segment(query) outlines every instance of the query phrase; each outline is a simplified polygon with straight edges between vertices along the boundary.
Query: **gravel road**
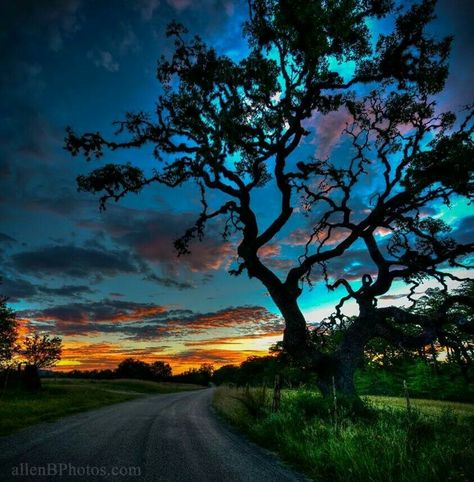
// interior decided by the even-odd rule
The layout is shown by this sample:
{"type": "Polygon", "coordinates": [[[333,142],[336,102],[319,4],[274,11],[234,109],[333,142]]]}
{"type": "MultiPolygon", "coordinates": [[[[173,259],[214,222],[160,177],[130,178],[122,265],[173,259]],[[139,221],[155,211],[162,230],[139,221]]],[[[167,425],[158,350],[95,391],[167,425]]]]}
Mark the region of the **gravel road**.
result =
{"type": "Polygon", "coordinates": [[[302,481],[307,479],[284,466],[270,453],[256,446],[228,428],[214,413],[211,407],[212,389],[150,396],[67,417],[52,423],[39,424],[6,437],[0,437],[0,481],[39,481],[46,480],[69,481],[107,480],[118,481],[152,481],[191,482],[210,481],[214,482],[253,481],[257,482],[302,481]]]}

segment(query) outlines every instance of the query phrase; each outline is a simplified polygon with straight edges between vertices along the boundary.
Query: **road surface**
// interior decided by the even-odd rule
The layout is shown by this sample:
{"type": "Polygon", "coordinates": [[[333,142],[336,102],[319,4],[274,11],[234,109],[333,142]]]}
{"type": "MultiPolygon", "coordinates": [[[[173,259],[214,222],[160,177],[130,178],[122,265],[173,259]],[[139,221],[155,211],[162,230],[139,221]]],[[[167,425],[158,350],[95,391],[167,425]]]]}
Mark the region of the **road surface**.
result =
{"type": "Polygon", "coordinates": [[[202,390],[146,397],[67,417],[52,423],[34,426],[7,437],[0,437],[0,481],[37,481],[48,480],[67,481],[110,480],[115,481],[228,482],[239,481],[258,482],[301,481],[306,479],[284,466],[270,453],[248,442],[244,438],[230,430],[217,418],[211,407],[212,389],[202,390]]]}

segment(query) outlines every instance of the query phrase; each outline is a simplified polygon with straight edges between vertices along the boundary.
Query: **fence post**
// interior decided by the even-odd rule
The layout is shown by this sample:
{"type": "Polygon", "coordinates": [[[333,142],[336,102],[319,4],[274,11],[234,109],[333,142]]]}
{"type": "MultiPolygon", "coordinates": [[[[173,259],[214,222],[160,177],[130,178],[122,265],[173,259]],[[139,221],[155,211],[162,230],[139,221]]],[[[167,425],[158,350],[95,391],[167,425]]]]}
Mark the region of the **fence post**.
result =
{"type": "Polygon", "coordinates": [[[337,397],[335,381],[335,378],[336,377],[332,376],[332,387],[333,395],[334,415],[334,426],[336,430],[337,428],[338,419],[337,408],[337,397]]]}
{"type": "Polygon", "coordinates": [[[275,377],[274,388],[272,404],[272,412],[276,412],[279,410],[281,398],[281,385],[280,376],[278,373],[275,377]]]}

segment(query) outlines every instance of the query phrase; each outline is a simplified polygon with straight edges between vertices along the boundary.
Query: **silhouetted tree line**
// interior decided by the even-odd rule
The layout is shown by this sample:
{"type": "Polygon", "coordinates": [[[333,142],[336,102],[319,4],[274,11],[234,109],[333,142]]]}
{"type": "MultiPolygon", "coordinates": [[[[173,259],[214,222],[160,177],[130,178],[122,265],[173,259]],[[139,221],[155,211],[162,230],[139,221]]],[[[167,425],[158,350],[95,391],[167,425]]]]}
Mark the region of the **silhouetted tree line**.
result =
{"type": "Polygon", "coordinates": [[[205,386],[210,384],[213,378],[214,369],[213,365],[207,363],[203,363],[199,368],[192,368],[184,372],[173,377],[173,381],[184,383],[189,383],[201,385],[205,386]]]}
{"type": "Polygon", "coordinates": [[[133,358],[127,358],[120,362],[116,369],[90,370],[75,370],[68,372],[63,372],[59,373],[50,371],[44,375],[48,376],[90,379],[109,379],[126,378],[156,381],[171,381],[181,383],[191,383],[205,386],[209,384],[212,380],[214,369],[211,364],[204,363],[198,368],[192,368],[180,374],[173,375],[171,366],[167,363],[162,361],[157,361],[149,363],[133,358]]]}
{"type": "Polygon", "coordinates": [[[172,368],[168,363],[161,361],[156,361],[149,363],[131,357],[125,359],[119,363],[116,369],[75,370],[60,373],[52,372],[48,373],[49,376],[74,378],[95,379],[103,379],[126,378],[156,381],[170,381],[172,378],[172,368]]]}

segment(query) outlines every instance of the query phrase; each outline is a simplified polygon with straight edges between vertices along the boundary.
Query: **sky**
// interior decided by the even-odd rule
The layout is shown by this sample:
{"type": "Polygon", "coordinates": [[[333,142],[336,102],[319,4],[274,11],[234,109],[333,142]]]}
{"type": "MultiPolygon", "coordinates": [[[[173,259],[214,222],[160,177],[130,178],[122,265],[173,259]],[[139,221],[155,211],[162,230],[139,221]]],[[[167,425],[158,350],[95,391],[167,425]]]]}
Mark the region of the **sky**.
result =
{"type": "MultiPolygon", "coordinates": [[[[164,35],[165,26],[175,18],[222,53],[236,59],[245,55],[246,46],[241,34],[241,23],[247,16],[246,2],[227,0],[124,0],[95,2],[83,0],[3,1],[0,7],[1,90],[0,129],[0,258],[1,292],[9,297],[9,304],[17,311],[22,334],[38,329],[64,338],[63,358],[58,366],[60,370],[110,368],[126,357],[170,362],[175,373],[208,361],[216,366],[239,362],[251,355],[265,355],[270,345],[281,339],[283,325],[276,308],[261,283],[246,276],[230,277],[228,270],[235,265],[235,243],[220,240],[217,226],[211,226],[203,242],[192,245],[192,254],[178,259],[172,244],[193,222],[199,210],[199,191],[190,184],[174,190],[152,185],[139,196],[130,196],[100,213],[97,197],[76,191],[75,178],[95,167],[80,158],[73,158],[64,149],[65,126],[71,126],[78,132],[113,132],[112,121],[121,118],[126,111],[151,110],[160,91],[155,75],[157,58],[172,52],[172,44],[164,35]]],[[[473,60],[472,49],[474,4],[467,0],[440,1],[437,8],[438,18],[429,29],[437,35],[455,35],[446,90],[437,96],[440,108],[458,110],[472,99],[473,60]]],[[[301,148],[304,155],[343,156],[345,145],[340,135],[347,119],[339,113],[327,116],[314,116],[308,123],[313,132],[301,148]]],[[[302,252],[309,221],[302,217],[263,252],[266,261],[280,273],[302,252]]],[[[321,281],[305,291],[300,302],[309,323],[315,323],[331,313],[342,292],[330,293],[321,281]]],[[[474,213],[463,201],[455,201],[451,208],[435,206],[436,215],[446,221],[461,236],[472,238],[474,213]]],[[[367,261],[358,245],[334,269],[357,278],[364,271],[367,261]]],[[[149,149],[106,156],[104,162],[135,162],[150,167],[154,164],[149,149]]],[[[276,196],[270,187],[262,190],[257,201],[257,213],[265,223],[276,196]]],[[[398,284],[384,302],[404,304],[407,288],[398,284]]],[[[367,186],[362,202],[374,193],[375,186],[367,186]]]]}

